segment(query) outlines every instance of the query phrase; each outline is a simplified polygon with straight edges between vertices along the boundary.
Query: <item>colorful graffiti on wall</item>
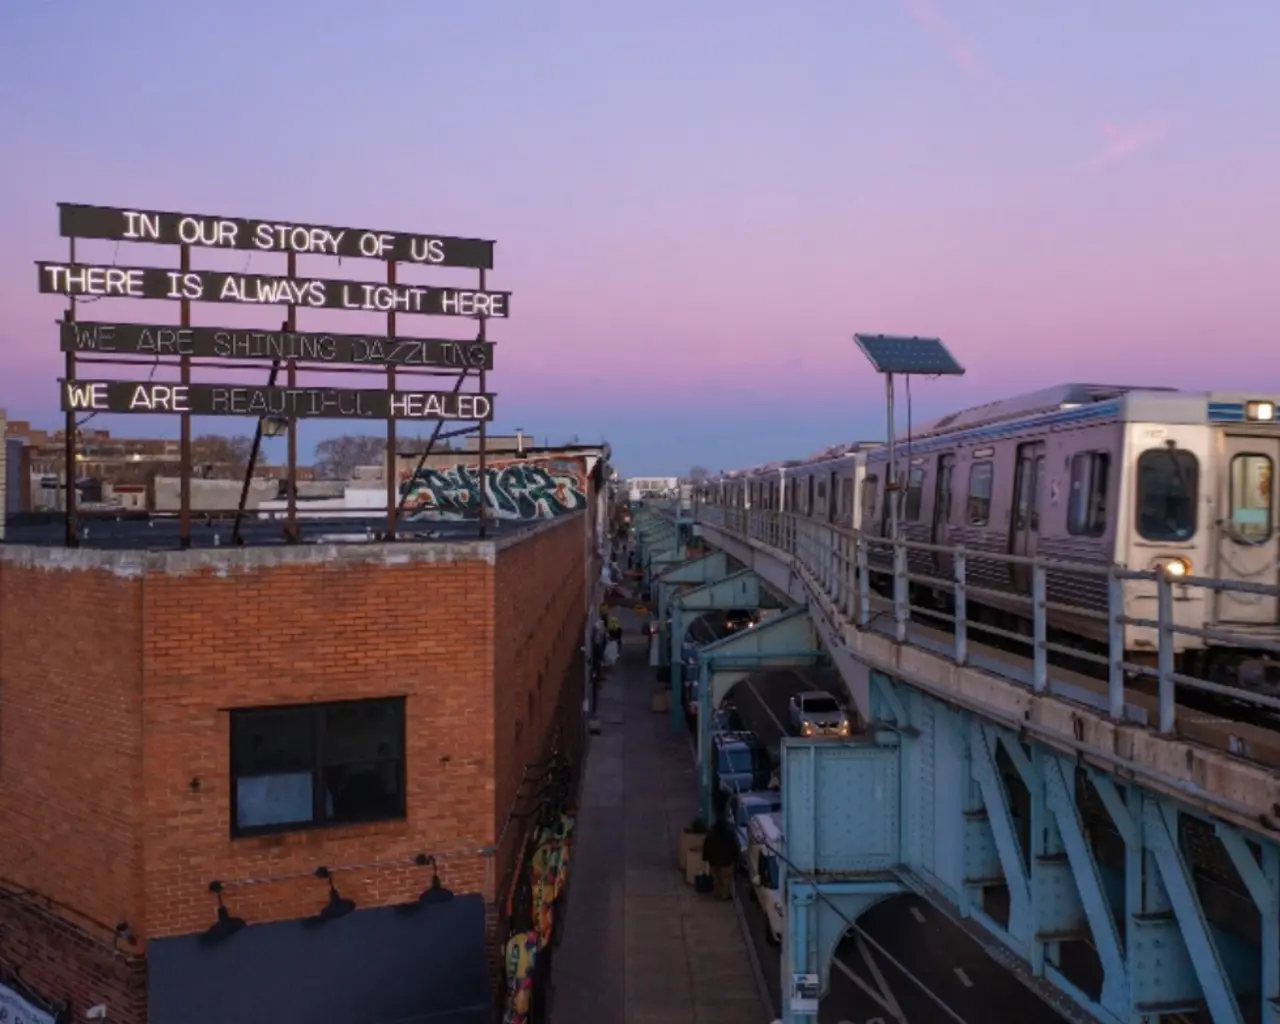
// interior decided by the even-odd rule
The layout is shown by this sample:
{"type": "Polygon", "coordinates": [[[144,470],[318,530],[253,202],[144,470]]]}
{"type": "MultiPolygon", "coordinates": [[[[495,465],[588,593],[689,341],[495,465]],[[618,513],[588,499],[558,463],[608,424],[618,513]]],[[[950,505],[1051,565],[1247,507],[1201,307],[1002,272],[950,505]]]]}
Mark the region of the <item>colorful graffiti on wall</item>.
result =
{"type": "MultiPolygon", "coordinates": [[[[485,493],[490,517],[509,520],[550,519],[586,509],[588,505],[588,487],[585,460],[580,458],[546,458],[507,461],[487,464],[485,493]]],[[[411,479],[401,483],[402,496],[406,493],[405,510],[410,519],[458,521],[478,518],[480,507],[479,471],[477,465],[460,463],[452,467],[423,468],[411,479]]]]}

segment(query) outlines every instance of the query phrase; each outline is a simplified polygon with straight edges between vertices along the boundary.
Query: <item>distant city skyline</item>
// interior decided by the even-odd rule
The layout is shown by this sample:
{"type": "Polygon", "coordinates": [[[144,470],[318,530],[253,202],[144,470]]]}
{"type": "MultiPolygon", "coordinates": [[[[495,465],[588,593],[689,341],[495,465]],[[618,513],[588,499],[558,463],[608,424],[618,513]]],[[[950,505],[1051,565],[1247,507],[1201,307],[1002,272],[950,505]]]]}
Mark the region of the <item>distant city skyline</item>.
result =
{"type": "MultiPolygon", "coordinates": [[[[1280,126],[1271,109],[1280,81],[1270,42],[1280,35],[1280,5],[1256,0],[1209,6],[1188,0],[1014,4],[1004,0],[821,0],[788,8],[747,0],[717,12],[672,0],[618,6],[580,1],[441,6],[390,2],[360,15],[331,2],[160,6],[125,0],[117,4],[11,5],[0,14],[0,136],[10,141],[0,175],[0,410],[56,430],[59,298],[37,293],[34,261],[67,258],[56,228],[58,200],[496,239],[489,289],[512,292],[512,317],[489,327],[496,344],[496,432],[522,427],[540,440],[610,441],[623,476],[680,475],[697,463],[714,471],[806,454],[842,440],[883,437],[882,386],[854,347],[855,331],[941,336],[969,371],[964,378],[914,383],[913,419],[1071,380],[1280,392],[1280,372],[1269,358],[1280,324],[1271,253],[1280,230],[1280,126]]],[[[167,249],[86,241],[80,259],[118,265],[162,265],[167,249]]],[[[197,305],[197,325],[279,326],[280,309],[197,305]]],[[[283,256],[198,252],[196,267],[278,275],[283,256]]],[[[378,331],[382,317],[303,309],[301,329],[378,331]]],[[[91,307],[96,319],[170,320],[166,304],[106,300],[91,307]]],[[[374,280],[378,266],[301,258],[303,273],[374,280]]],[[[173,419],[98,417],[116,433],[175,436],[173,419]]],[[[466,337],[464,321],[404,316],[403,334],[466,337]]],[[[380,429],[330,421],[303,425],[304,451],[325,435],[380,429]]],[[[246,433],[253,423],[202,418],[197,432],[246,433]]],[[[475,273],[454,271],[429,280],[472,286],[475,273]]]]}

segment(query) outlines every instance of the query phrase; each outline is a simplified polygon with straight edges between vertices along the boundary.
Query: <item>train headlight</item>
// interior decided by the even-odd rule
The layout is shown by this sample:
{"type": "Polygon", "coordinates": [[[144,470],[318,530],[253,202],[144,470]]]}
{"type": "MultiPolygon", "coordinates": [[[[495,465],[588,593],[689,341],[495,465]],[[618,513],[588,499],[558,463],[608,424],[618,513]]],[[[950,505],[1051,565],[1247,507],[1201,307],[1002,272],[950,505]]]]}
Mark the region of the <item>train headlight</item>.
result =
{"type": "Polygon", "coordinates": [[[1170,556],[1156,559],[1153,564],[1153,570],[1162,570],[1169,576],[1173,578],[1182,578],[1192,575],[1192,564],[1190,560],[1184,557],[1170,556]]]}
{"type": "Polygon", "coordinates": [[[1246,403],[1246,419],[1253,421],[1273,421],[1275,417],[1275,404],[1270,401],[1251,401],[1246,403]]]}

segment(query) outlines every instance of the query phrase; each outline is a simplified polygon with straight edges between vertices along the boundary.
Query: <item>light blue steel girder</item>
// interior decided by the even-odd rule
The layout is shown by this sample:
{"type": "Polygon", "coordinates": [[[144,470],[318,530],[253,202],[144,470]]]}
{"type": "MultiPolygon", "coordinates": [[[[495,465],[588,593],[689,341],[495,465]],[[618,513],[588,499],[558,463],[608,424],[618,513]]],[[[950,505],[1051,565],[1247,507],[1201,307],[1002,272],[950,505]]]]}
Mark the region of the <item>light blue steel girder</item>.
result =
{"type": "Polygon", "coordinates": [[[657,616],[659,623],[665,623],[668,603],[673,590],[679,585],[703,585],[722,579],[729,575],[728,556],[723,552],[715,551],[710,553],[676,565],[665,570],[656,580],[657,585],[656,590],[657,616]]]}
{"type": "Polygon", "coordinates": [[[785,880],[786,921],[781,962],[784,1022],[813,1020],[792,1011],[787,995],[793,974],[817,974],[823,994],[829,988],[830,966],[841,938],[863,913],[879,901],[909,891],[894,873],[900,861],[898,815],[899,749],[864,737],[850,740],[784,739],[782,745],[783,850],[779,865],[785,880]]]}
{"type": "Polygon", "coordinates": [[[699,651],[698,772],[698,793],[699,815],[709,822],[714,784],[712,763],[709,755],[712,715],[732,687],[754,672],[771,669],[807,667],[817,663],[822,657],[812,619],[803,608],[796,608],[772,618],[749,630],[743,630],[704,647],[699,651]]]}
{"type": "Polygon", "coordinates": [[[781,745],[782,820],[788,860],[795,872],[839,877],[891,873],[902,863],[899,823],[899,747],[881,745],[872,739],[858,738],[843,740],[786,738],[781,745]]]}
{"type": "Polygon", "coordinates": [[[1211,927],[1200,905],[1185,857],[1177,843],[1179,807],[1130,783],[1122,793],[1111,777],[1094,769],[1087,771],[1126,848],[1123,887],[1116,873],[1115,900],[1082,823],[1075,797],[1076,761],[956,709],[873,673],[871,692],[883,715],[909,724],[901,730],[902,865],[900,869],[989,929],[993,935],[1041,971],[1047,981],[1097,1018],[1117,1024],[1154,1024],[1162,1015],[1207,1007],[1217,1023],[1238,1024],[1238,996],[1261,992],[1264,1024],[1280,1024],[1276,999],[1280,970],[1280,847],[1263,840],[1256,854],[1236,829],[1219,822],[1216,829],[1261,914],[1263,952],[1259,958],[1237,937],[1211,927]],[[1067,980],[1056,967],[1059,941],[1085,936],[1084,925],[1103,967],[1102,987],[1096,1003],[1067,980]],[[1002,746],[1030,794],[1032,845],[1027,869],[994,755],[1002,746]],[[972,905],[983,886],[1004,880],[1016,899],[1020,876],[1026,880],[1026,918],[1011,921],[1007,932],[972,905]],[[939,788],[960,775],[975,780],[968,790],[943,792],[939,788]],[[948,732],[962,733],[967,742],[968,770],[960,768],[966,745],[946,737],[948,732]],[[1115,923],[1112,903],[1124,922],[1123,932],[1115,923]]]}
{"type": "Polygon", "coordinates": [[[707,611],[743,609],[754,610],[760,607],[760,579],[752,570],[743,570],[719,580],[687,591],[672,600],[671,629],[669,641],[670,661],[670,718],[672,730],[678,732],[684,729],[684,707],[681,651],[686,634],[693,620],[707,611]]]}
{"type": "MultiPolygon", "coordinates": [[[[1075,765],[1037,747],[1037,755],[1043,763],[1047,805],[1054,817],[1075,883],[1075,888],[1087,919],[1089,933],[1103,969],[1104,977],[1099,1002],[1103,1008],[1120,1020],[1129,1014],[1129,988],[1127,962],[1100,871],[1089,844],[1075,799],[1075,765]]],[[[1059,975],[1051,979],[1061,987],[1068,982],[1059,975]]],[[[1052,975],[1058,975],[1051,963],[1048,968],[1052,975]]]]}
{"type": "MultiPolygon", "coordinates": [[[[997,729],[971,717],[969,728],[970,762],[974,780],[978,785],[1010,898],[1009,924],[1005,937],[1022,957],[1031,960],[1032,921],[1030,887],[1007,793],[996,766],[995,754],[997,739],[997,729]]],[[[1002,932],[998,925],[979,911],[974,909],[974,915],[993,931],[1002,932]]]]}
{"type": "Polygon", "coordinates": [[[679,586],[701,586],[729,576],[728,557],[725,553],[717,551],[691,560],[683,560],[664,569],[655,579],[656,619],[662,639],[661,651],[663,659],[670,648],[668,636],[668,612],[673,594],[679,586]]]}
{"type": "Polygon", "coordinates": [[[1239,831],[1234,827],[1219,823],[1216,827],[1217,834],[1259,911],[1261,936],[1260,942],[1262,1014],[1262,1024],[1280,1024],[1280,848],[1273,844],[1265,844],[1260,851],[1261,864],[1239,831]]]}
{"type": "Polygon", "coordinates": [[[783,1024],[798,1024],[815,1020],[815,1015],[793,1013],[788,997],[791,977],[795,974],[817,974],[820,980],[820,990],[824,995],[829,988],[831,964],[840,942],[852,923],[878,903],[907,891],[901,882],[891,877],[836,880],[817,880],[788,875],[785,885],[786,908],[780,969],[782,977],[783,1024]]]}
{"type": "Polygon", "coordinates": [[[1244,1024],[1240,1009],[1222,960],[1197,896],[1192,876],[1178,843],[1177,811],[1162,801],[1145,800],[1142,808],[1144,837],[1156,860],[1194,970],[1203,991],[1205,1000],[1216,1024],[1244,1024]]]}
{"type": "MultiPolygon", "coordinates": [[[[1173,1014],[1207,1009],[1216,1024],[1241,1024],[1240,999],[1260,994],[1262,1024],[1280,1024],[1280,845],[1219,822],[1214,826],[1260,916],[1261,950],[1209,921],[1179,839],[1179,817],[1194,813],[1129,781],[1123,786],[1095,767],[1084,768],[1125,849],[1123,872],[1100,861],[1076,800],[1078,761],[887,678],[872,680],[872,694],[894,727],[854,741],[784,740],[782,766],[784,845],[788,867],[783,976],[784,1001],[793,972],[818,974],[825,990],[832,943],[845,926],[840,915],[818,896],[829,885],[849,885],[848,917],[854,917],[886,892],[906,885],[982,925],[1003,945],[1033,966],[1045,982],[1106,1024],[1159,1024],[1173,1014]],[[1067,939],[1090,940],[1103,970],[1096,1002],[1060,971],[1060,944],[1067,939]],[[1002,747],[1030,796],[1030,848],[1024,851],[995,754],[1002,747]],[[1004,881],[1025,907],[1004,929],[979,910],[982,889],[1004,881]]],[[[704,692],[715,692],[704,676],[704,692]]]]}

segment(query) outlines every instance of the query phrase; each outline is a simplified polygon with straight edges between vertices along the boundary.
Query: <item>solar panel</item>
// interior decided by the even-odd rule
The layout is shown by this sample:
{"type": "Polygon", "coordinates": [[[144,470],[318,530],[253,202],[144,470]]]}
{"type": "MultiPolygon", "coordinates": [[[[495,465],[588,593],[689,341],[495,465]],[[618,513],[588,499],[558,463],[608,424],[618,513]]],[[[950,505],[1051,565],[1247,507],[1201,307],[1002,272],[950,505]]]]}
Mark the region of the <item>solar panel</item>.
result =
{"type": "Polygon", "coordinates": [[[855,334],[855,341],[878,373],[884,374],[935,375],[963,375],[965,371],[949,352],[939,339],[929,338],[855,334]]]}

